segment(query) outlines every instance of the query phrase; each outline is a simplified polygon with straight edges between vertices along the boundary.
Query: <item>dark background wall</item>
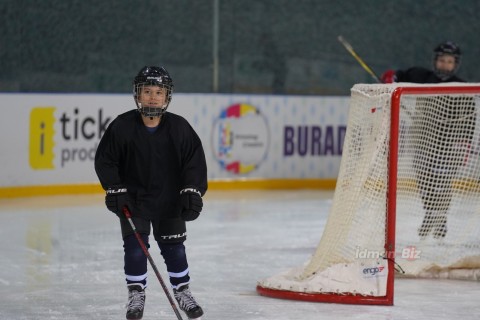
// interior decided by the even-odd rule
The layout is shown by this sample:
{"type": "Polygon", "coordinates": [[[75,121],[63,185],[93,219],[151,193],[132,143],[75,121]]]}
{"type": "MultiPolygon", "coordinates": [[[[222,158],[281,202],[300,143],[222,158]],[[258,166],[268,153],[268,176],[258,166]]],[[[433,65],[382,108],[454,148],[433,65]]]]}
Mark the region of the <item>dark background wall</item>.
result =
{"type": "MultiPolygon", "coordinates": [[[[361,1],[331,0],[219,0],[219,93],[269,93],[347,95],[351,86],[356,83],[370,83],[374,81],[336,39],[341,34],[353,45],[355,50],[379,76],[387,68],[402,69],[415,65],[430,68],[432,63],[432,49],[443,40],[452,40],[459,44],[464,55],[459,75],[469,82],[479,81],[480,64],[477,59],[480,55],[478,35],[480,31],[480,0],[365,0],[361,1]]],[[[213,92],[213,26],[214,0],[144,0],[140,1],[88,0],[0,0],[0,92],[82,92],[123,93],[130,92],[132,78],[143,65],[164,65],[174,78],[176,92],[213,92]]]]}

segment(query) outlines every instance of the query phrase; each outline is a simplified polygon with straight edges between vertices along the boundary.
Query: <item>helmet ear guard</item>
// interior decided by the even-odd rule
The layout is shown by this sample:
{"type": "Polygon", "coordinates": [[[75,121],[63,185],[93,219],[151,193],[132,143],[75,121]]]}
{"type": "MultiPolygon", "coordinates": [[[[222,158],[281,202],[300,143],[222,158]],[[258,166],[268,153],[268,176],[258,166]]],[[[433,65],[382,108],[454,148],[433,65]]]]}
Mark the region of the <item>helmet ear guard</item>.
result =
{"type": "Polygon", "coordinates": [[[172,79],[167,71],[164,67],[146,66],[142,68],[134,79],[133,84],[133,90],[134,100],[137,106],[138,111],[143,115],[147,117],[160,117],[165,113],[172,98],[172,93],[174,85],[172,79]],[[166,97],[165,104],[161,107],[149,107],[143,106],[139,103],[138,98],[144,86],[157,86],[166,89],[166,97]]]}

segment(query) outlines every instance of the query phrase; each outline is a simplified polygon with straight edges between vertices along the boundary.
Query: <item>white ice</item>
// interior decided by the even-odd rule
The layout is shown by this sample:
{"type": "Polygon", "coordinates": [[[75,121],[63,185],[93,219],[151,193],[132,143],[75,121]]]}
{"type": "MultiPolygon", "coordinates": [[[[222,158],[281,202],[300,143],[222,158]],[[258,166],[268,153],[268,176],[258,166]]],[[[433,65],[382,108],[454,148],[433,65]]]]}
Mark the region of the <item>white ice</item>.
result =
{"type": "MultiPolygon", "coordinates": [[[[237,320],[382,319],[478,319],[480,312],[480,283],[473,281],[397,279],[395,286],[395,306],[361,306],[291,301],[259,296],[255,290],[257,281],[306,262],[317,246],[331,205],[333,192],[305,191],[210,191],[205,198],[205,208],[199,219],[188,224],[189,237],[186,243],[192,280],[191,289],[206,312],[202,320],[237,320]]],[[[123,270],[123,250],[117,218],[103,207],[103,195],[79,195],[0,200],[0,319],[63,319],[125,319],[126,291],[123,270]]],[[[150,270],[144,319],[177,319],[154,273],[150,270]]],[[[163,262],[156,246],[152,245],[151,254],[164,279],[167,280],[163,262]]]]}

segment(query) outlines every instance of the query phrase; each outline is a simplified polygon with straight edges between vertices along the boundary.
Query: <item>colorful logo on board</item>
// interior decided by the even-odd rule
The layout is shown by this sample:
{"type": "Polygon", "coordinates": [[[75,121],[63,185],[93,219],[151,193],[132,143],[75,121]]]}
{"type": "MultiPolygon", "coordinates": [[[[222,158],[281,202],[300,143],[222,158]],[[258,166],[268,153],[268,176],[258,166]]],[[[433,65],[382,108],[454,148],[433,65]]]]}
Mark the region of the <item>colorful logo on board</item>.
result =
{"type": "Polygon", "coordinates": [[[238,175],[246,174],[255,170],[267,156],[269,141],[269,132],[266,119],[257,107],[247,104],[240,103],[232,105],[221,111],[219,116],[214,123],[212,134],[212,144],[215,158],[223,169],[231,173],[238,175]]]}

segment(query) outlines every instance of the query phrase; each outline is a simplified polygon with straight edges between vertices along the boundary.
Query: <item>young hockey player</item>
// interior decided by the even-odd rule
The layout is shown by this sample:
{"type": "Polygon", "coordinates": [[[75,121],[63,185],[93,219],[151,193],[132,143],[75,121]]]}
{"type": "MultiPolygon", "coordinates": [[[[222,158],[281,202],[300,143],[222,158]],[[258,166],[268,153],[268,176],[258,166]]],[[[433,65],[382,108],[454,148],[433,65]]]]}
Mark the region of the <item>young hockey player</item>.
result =
{"type": "MultiPolygon", "coordinates": [[[[424,212],[424,217],[421,225],[418,230],[419,238],[426,238],[433,230],[433,236],[438,239],[446,237],[447,231],[447,214],[451,204],[453,191],[452,184],[458,170],[465,162],[465,153],[458,151],[461,145],[470,143],[474,133],[476,117],[475,103],[473,99],[462,101],[457,97],[440,97],[418,98],[421,99],[429,99],[428,102],[419,103],[413,118],[412,130],[417,136],[422,137],[415,149],[414,158],[414,167],[417,179],[417,183],[421,196],[424,212]],[[434,110],[430,107],[431,105],[442,106],[434,110]],[[459,121],[469,125],[458,126],[459,121]]],[[[454,42],[448,41],[438,45],[434,50],[433,71],[419,67],[414,67],[404,71],[400,70],[396,71],[390,70],[383,74],[382,79],[384,83],[398,82],[429,83],[464,82],[455,75],[460,65],[461,55],[460,49],[454,42]]]]}
{"type": "Polygon", "coordinates": [[[424,83],[460,82],[464,82],[465,81],[455,76],[460,66],[461,58],[461,52],[459,47],[455,43],[448,41],[438,45],[434,50],[433,71],[422,67],[413,67],[406,70],[388,70],[382,75],[381,79],[383,83],[401,82],[424,83]]]}
{"type": "Polygon", "coordinates": [[[147,282],[147,258],[141,248],[130,225],[124,215],[123,208],[128,207],[136,228],[147,247],[151,229],[165,262],[173,292],[181,310],[191,319],[201,318],[203,310],[195,300],[189,288],[190,278],[184,243],[186,239],[186,221],[196,220],[203,207],[202,197],[207,189],[207,170],[204,152],[200,139],[188,122],[181,116],[166,111],[172,97],[173,82],[168,72],[162,67],[149,66],[142,68],[133,81],[133,94],[137,109],[126,112],[118,116],[108,127],[99,144],[95,158],[95,169],[102,186],[107,191],[105,200],[107,208],[119,217],[124,246],[124,268],[128,290],[127,319],[141,319],[143,315],[147,282]]]}

